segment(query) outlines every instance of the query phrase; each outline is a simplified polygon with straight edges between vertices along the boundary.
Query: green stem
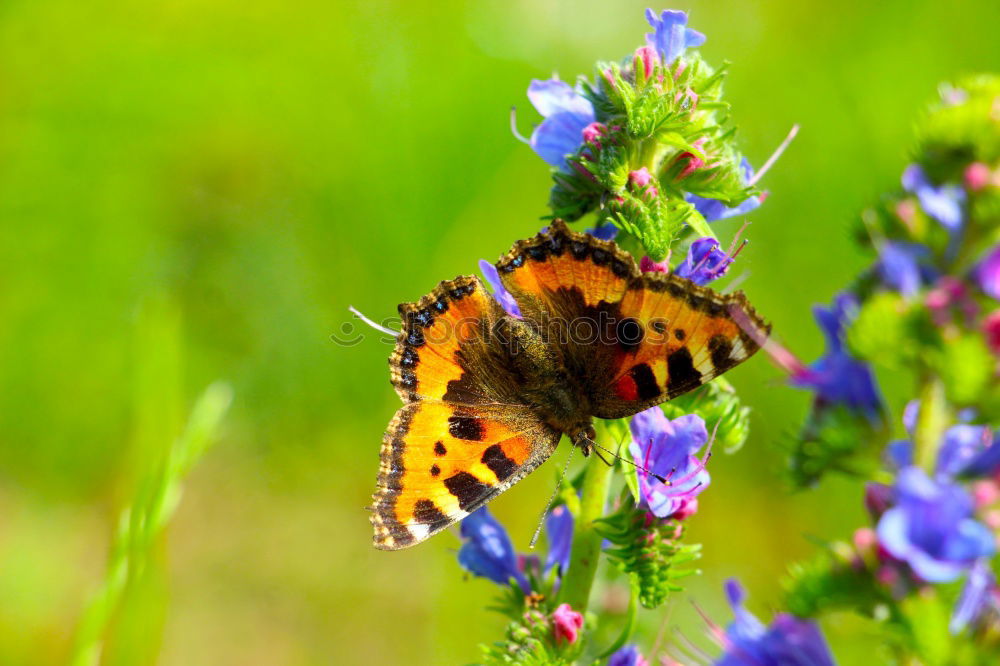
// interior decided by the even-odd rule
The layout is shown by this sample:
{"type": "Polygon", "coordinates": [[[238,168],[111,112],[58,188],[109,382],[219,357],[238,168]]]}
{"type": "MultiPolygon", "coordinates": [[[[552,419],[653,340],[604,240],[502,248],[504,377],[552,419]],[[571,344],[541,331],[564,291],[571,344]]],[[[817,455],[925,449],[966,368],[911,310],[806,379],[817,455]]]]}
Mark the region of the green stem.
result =
{"type": "Polygon", "coordinates": [[[914,438],[914,461],[921,467],[929,472],[933,472],[941,439],[949,419],[948,409],[942,382],[938,377],[928,374],[922,379],[919,391],[919,410],[914,438]]]}
{"type": "MultiPolygon", "coordinates": [[[[610,484],[614,467],[603,464],[600,460],[590,460],[584,476],[579,513],[575,516],[573,540],[569,567],[561,583],[559,594],[559,603],[568,603],[575,611],[584,612],[587,608],[590,594],[600,559],[601,547],[603,539],[594,527],[594,521],[604,516],[610,484]]],[[[599,431],[606,431],[599,422],[598,427],[599,431]]]]}

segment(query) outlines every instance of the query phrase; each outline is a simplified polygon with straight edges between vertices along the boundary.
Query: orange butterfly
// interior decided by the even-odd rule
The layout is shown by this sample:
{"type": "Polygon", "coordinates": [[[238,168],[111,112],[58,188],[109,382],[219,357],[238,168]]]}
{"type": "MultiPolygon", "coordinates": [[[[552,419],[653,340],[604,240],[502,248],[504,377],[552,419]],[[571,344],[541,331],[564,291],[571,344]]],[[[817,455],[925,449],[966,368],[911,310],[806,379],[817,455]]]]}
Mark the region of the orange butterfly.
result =
{"type": "Polygon", "coordinates": [[[632,257],[614,243],[570,230],[558,219],[548,230],[518,243],[495,264],[502,283],[518,303],[522,319],[506,313],[475,275],[444,282],[419,301],[398,306],[404,324],[390,360],[392,383],[405,404],[398,410],[385,433],[371,519],[376,549],[395,550],[419,543],[474,511],[534,470],[551,455],[564,433],[587,454],[594,434],[591,418],[614,419],[630,416],[701,386],[751,356],[770,331],[740,292],[726,296],[674,275],[640,271],[632,257]]]}

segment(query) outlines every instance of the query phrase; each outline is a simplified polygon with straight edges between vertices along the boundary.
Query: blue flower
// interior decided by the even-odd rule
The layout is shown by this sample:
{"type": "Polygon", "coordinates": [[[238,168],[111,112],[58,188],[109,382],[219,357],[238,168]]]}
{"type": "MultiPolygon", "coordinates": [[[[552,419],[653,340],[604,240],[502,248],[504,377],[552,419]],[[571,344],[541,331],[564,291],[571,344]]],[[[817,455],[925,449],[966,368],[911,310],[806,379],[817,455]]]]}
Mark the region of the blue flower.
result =
{"type": "Polygon", "coordinates": [[[571,551],[574,522],[571,512],[564,506],[556,506],[551,510],[546,518],[545,526],[549,547],[547,555],[544,573],[548,573],[554,566],[558,566],[560,574],[566,571],[569,565],[571,551]]]}
{"type": "Polygon", "coordinates": [[[743,606],[744,591],[737,581],[730,579],[725,586],[727,596],[734,613],[734,621],[726,628],[725,653],[715,662],[716,666],[833,666],[835,662],[820,630],[814,622],[800,619],[788,614],[777,614],[770,627],[766,627],[743,606]]]}
{"type": "Polygon", "coordinates": [[[899,242],[886,242],[879,249],[880,258],[877,266],[879,274],[884,284],[890,288],[900,292],[905,296],[913,296],[918,292],[922,285],[931,281],[935,278],[933,270],[921,265],[922,260],[928,256],[928,249],[924,246],[916,244],[899,242]]]}
{"type": "Polygon", "coordinates": [[[603,240],[614,240],[618,233],[619,229],[615,224],[609,222],[594,228],[587,229],[586,232],[598,239],[603,240]]]}
{"type": "Polygon", "coordinates": [[[963,210],[966,195],[963,188],[953,185],[934,186],[927,178],[925,173],[920,165],[914,163],[909,165],[904,171],[902,177],[902,186],[908,192],[916,194],[924,211],[948,230],[955,231],[962,225],[964,219],[963,210]]]}
{"type": "Polygon", "coordinates": [[[693,513],[697,506],[697,496],[710,484],[710,476],[705,467],[707,456],[701,461],[693,455],[708,442],[708,433],[703,419],[696,415],[686,415],[670,421],[660,407],[652,407],[634,416],[629,423],[633,441],[628,448],[636,464],[640,495],[640,505],[659,518],[682,518],[693,513]],[[668,483],[661,482],[655,475],[666,478],[668,483]]]}
{"type": "Polygon", "coordinates": [[[607,666],[648,666],[648,662],[641,654],[636,646],[629,644],[614,652],[608,659],[607,666]]]}
{"type": "Polygon", "coordinates": [[[967,579],[952,615],[949,626],[951,633],[958,634],[968,626],[976,622],[988,608],[997,608],[997,591],[996,580],[987,560],[983,558],[976,561],[970,570],[967,579]]]}
{"type": "Polygon", "coordinates": [[[855,317],[858,306],[856,298],[851,294],[844,292],[835,297],[832,308],[814,307],[814,315],[826,338],[827,352],[806,372],[794,377],[792,383],[796,386],[816,390],[818,400],[826,403],[841,404],[874,417],[878,414],[881,403],[872,373],[867,364],[852,357],[847,350],[843,341],[846,326],[855,317]]]}
{"type": "Polygon", "coordinates": [[[461,522],[460,533],[464,541],[458,553],[459,564],[474,575],[487,578],[501,585],[507,585],[513,577],[526,595],[532,592],[529,583],[517,565],[517,557],[507,532],[499,522],[495,520],[484,506],[470,514],[461,522]]]}
{"type": "Polygon", "coordinates": [[[961,475],[986,476],[990,475],[1000,461],[1000,443],[996,442],[990,429],[984,426],[960,424],[951,427],[946,430],[939,450],[936,466],[937,473],[948,478],[961,475]]]}
{"type": "Polygon", "coordinates": [[[536,109],[546,119],[535,128],[529,142],[533,150],[546,162],[563,170],[567,169],[566,156],[576,153],[583,142],[583,130],[596,120],[592,104],[568,84],[554,78],[549,80],[532,80],[527,92],[527,96],[536,109]]]}
{"type": "MultiPolygon", "coordinates": [[[[687,193],[684,199],[693,204],[695,208],[704,218],[707,222],[711,222],[748,213],[762,205],[762,195],[752,196],[734,207],[728,207],[720,200],[687,193]]],[[[741,169],[744,185],[748,184],[754,174],[754,170],[747,159],[743,158],[741,162],[741,169]]]]}
{"type": "Polygon", "coordinates": [[[977,558],[990,555],[996,550],[995,537],[987,527],[973,518],[973,499],[962,487],[943,479],[932,480],[918,467],[909,467],[899,472],[895,486],[895,505],[882,515],[877,526],[878,542],[892,556],[909,564],[916,575],[927,582],[946,582],[955,580],[965,571],[969,569],[977,558]]]}
{"type": "Polygon", "coordinates": [[[687,257],[677,268],[675,272],[678,276],[686,278],[700,285],[704,285],[724,275],[734,259],[719,248],[719,242],[715,239],[710,237],[698,238],[690,244],[687,257]]]}
{"type": "Polygon", "coordinates": [[[652,9],[646,9],[646,19],[655,32],[646,35],[648,44],[656,49],[666,65],[670,64],[684,53],[686,48],[694,48],[703,44],[706,39],[702,33],[686,27],[688,19],[687,15],[684,11],[666,10],[662,11],[659,18],[652,9]]]}
{"type": "Polygon", "coordinates": [[[503,285],[501,281],[497,270],[493,264],[484,259],[480,259],[479,266],[481,271],[492,290],[494,298],[499,302],[506,312],[513,316],[520,318],[521,314],[519,307],[515,299],[503,285]]]}
{"type": "Polygon", "coordinates": [[[1000,244],[991,250],[979,263],[975,269],[975,276],[983,292],[994,299],[1000,300],[1000,244]]]}

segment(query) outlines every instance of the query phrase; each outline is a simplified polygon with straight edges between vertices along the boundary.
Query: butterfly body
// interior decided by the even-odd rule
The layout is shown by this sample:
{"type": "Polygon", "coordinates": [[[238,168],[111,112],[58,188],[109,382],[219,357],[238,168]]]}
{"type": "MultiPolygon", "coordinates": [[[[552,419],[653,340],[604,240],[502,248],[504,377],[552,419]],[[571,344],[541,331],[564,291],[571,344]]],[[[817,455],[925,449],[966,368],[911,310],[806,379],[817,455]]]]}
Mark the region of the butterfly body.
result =
{"type": "Polygon", "coordinates": [[[413,545],[452,524],[517,482],[549,457],[564,434],[587,453],[594,435],[593,418],[619,418],[631,415],[702,385],[752,355],[769,329],[740,294],[723,295],[672,275],[640,272],[633,259],[612,242],[573,232],[557,219],[549,230],[518,243],[496,265],[500,280],[520,306],[520,318],[505,312],[477,277],[464,276],[445,282],[418,302],[400,305],[403,327],[390,360],[392,382],[404,403],[384,436],[372,517],[375,547],[391,550],[413,545]]]}

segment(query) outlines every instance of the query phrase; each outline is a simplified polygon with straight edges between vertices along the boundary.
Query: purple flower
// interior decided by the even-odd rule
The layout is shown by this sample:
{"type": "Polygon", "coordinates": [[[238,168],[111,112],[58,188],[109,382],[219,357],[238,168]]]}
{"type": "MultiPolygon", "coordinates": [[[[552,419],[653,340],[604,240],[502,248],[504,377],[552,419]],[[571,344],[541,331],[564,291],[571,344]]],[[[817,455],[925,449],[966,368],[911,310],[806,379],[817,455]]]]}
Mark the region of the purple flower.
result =
{"type": "Polygon", "coordinates": [[[954,580],[971,567],[977,558],[990,555],[996,550],[995,537],[987,527],[973,518],[974,501],[962,487],[943,479],[932,480],[919,468],[909,467],[899,472],[895,486],[896,505],[886,511],[879,520],[877,530],[880,545],[894,558],[907,562],[918,577],[929,582],[946,582],[954,580]]]}
{"type": "Polygon", "coordinates": [[[961,475],[989,476],[1000,461],[1000,443],[996,442],[990,429],[984,426],[960,424],[946,429],[937,457],[936,470],[938,474],[948,478],[961,475]]]}
{"type": "Polygon", "coordinates": [[[816,390],[818,400],[826,403],[841,404],[872,417],[877,415],[881,403],[871,370],[867,364],[852,357],[846,349],[843,340],[846,326],[856,315],[858,306],[856,298],[852,294],[845,292],[835,297],[833,306],[829,308],[814,306],[814,315],[827,340],[827,352],[806,371],[792,378],[792,385],[816,390]]]}
{"type": "Polygon", "coordinates": [[[569,565],[571,551],[574,522],[572,515],[566,507],[561,505],[553,508],[546,517],[545,526],[549,547],[544,571],[546,575],[554,566],[558,566],[560,574],[566,571],[569,565]]]}
{"type": "Polygon", "coordinates": [[[983,292],[994,299],[1000,300],[1000,244],[991,250],[979,263],[975,269],[974,274],[983,292]]]}
{"type": "MultiPolygon", "coordinates": [[[[736,206],[728,207],[720,200],[687,193],[685,197],[686,201],[693,204],[696,210],[704,217],[707,222],[711,222],[747,213],[759,207],[763,200],[763,195],[752,196],[736,206]]],[[[741,169],[744,184],[748,184],[754,174],[754,170],[747,159],[743,158],[741,162],[741,169]]]]}
{"type": "Polygon", "coordinates": [[[521,318],[521,313],[516,301],[512,295],[506,290],[501,281],[497,270],[493,264],[482,258],[479,262],[479,266],[482,273],[492,290],[494,298],[497,300],[507,313],[517,318],[521,318]]]}
{"type": "Polygon", "coordinates": [[[800,619],[785,613],[777,614],[770,627],[766,627],[743,606],[744,591],[736,580],[731,579],[725,584],[726,593],[734,614],[734,621],[726,628],[725,653],[715,662],[716,666],[833,666],[835,662],[819,628],[814,622],[800,619]]]}
{"type": "Polygon", "coordinates": [[[614,224],[609,222],[593,228],[588,229],[585,231],[597,239],[604,240],[614,240],[618,232],[618,227],[614,224]]]}
{"type": "Polygon", "coordinates": [[[976,622],[988,608],[997,609],[997,591],[996,580],[987,559],[983,558],[976,561],[970,570],[951,618],[949,627],[952,634],[958,634],[968,626],[976,622]]]}
{"type": "Polygon", "coordinates": [[[909,165],[904,171],[902,177],[902,186],[908,192],[916,194],[924,211],[951,232],[956,230],[963,224],[963,212],[962,207],[965,201],[965,190],[958,186],[950,185],[934,186],[927,178],[925,173],[920,165],[914,163],[909,165]]]}
{"type": "Polygon", "coordinates": [[[686,48],[694,48],[703,44],[706,38],[702,33],[686,27],[688,18],[684,11],[666,10],[662,11],[659,18],[652,9],[646,9],[646,17],[654,32],[646,35],[648,44],[658,51],[665,64],[669,65],[684,53],[686,48]]]}
{"type": "Polygon", "coordinates": [[[635,415],[629,423],[633,441],[628,448],[636,464],[642,467],[636,469],[640,493],[640,505],[659,518],[689,516],[697,497],[710,483],[710,476],[705,467],[708,454],[701,461],[693,455],[708,442],[708,435],[704,421],[697,415],[686,415],[670,421],[660,407],[653,407],[635,415]],[[668,483],[661,482],[654,475],[666,478],[668,483]]]}
{"type": "Polygon", "coordinates": [[[464,541],[458,553],[459,564],[474,575],[487,578],[501,585],[507,585],[513,577],[526,595],[532,592],[529,583],[517,565],[517,557],[507,532],[499,522],[495,520],[484,506],[468,515],[461,523],[460,534],[464,541]]]}
{"type": "Polygon", "coordinates": [[[614,652],[608,659],[607,666],[648,666],[648,662],[641,654],[636,646],[629,644],[614,652]]]}
{"type": "Polygon", "coordinates": [[[710,237],[698,238],[691,243],[687,256],[675,271],[678,276],[687,278],[699,285],[704,285],[724,275],[734,259],[720,249],[718,240],[710,237]]]}
{"type": "Polygon", "coordinates": [[[533,131],[530,141],[531,148],[546,162],[563,170],[567,169],[566,156],[576,153],[583,142],[583,130],[596,120],[592,104],[568,84],[554,78],[549,80],[532,80],[527,92],[527,96],[536,109],[546,119],[533,131]]]}
{"type": "Polygon", "coordinates": [[[884,284],[908,297],[916,294],[922,285],[934,279],[933,271],[921,266],[921,262],[928,254],[927,247],[917,244],[898,242],[886,242],[879,249],[880,258],[877,266],[879,274],[884,284]]]}

